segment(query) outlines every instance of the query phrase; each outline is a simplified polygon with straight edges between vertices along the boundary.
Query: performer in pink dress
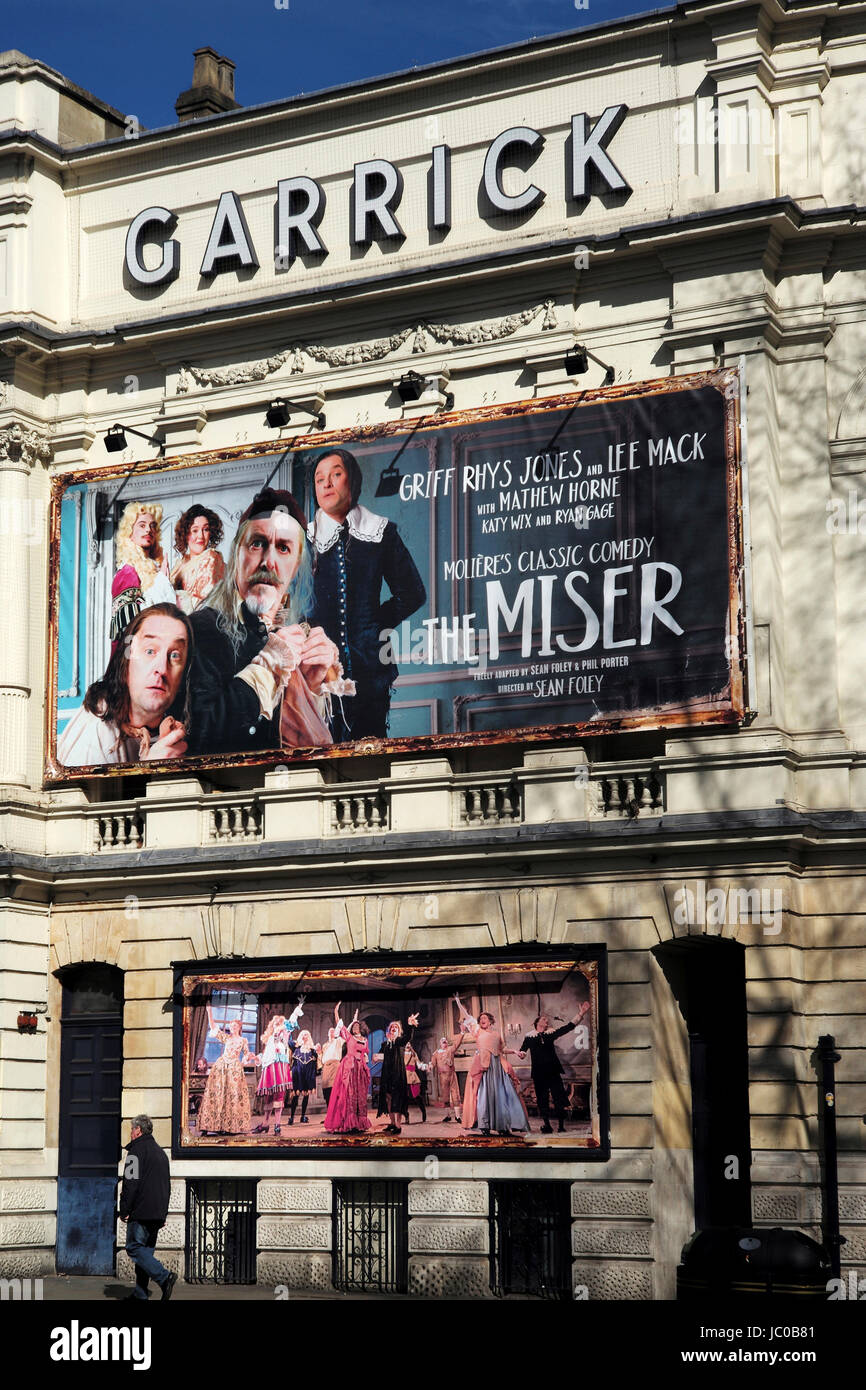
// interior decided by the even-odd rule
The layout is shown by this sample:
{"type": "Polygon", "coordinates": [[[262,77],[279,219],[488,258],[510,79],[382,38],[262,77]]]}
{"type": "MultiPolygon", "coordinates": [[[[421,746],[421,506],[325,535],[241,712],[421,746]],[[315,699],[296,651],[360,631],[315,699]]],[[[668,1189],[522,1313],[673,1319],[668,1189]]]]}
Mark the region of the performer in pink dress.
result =
{"type": "Polygon", "coordinates": [[[160,536],[163,509],[160,504],[149,502],[131,502],[126,506],[118,527],[116,549],[118,568],[112,582],[112,608],[110,630],[111,648],[113,652],[128,625],[141,609],[161,603],[176,604],[176,594],[170,579],[168,564],[161,547],[160,536]]]}
{"type": "Polygon", "coordinates": [[[367,1107],[370,1083],[370,1073],[367,1054],[368,1026],[359,1020],[357,1008],[348,1030],[339,1020],[339,1001],[335,1006],[335,1025],[346,1046],[346,1053],[339,1065],[333,1086],[324,1125],[325,1130],[334,1133],[353,1133],[366,1131],[371,1128],[367,1107]]]}

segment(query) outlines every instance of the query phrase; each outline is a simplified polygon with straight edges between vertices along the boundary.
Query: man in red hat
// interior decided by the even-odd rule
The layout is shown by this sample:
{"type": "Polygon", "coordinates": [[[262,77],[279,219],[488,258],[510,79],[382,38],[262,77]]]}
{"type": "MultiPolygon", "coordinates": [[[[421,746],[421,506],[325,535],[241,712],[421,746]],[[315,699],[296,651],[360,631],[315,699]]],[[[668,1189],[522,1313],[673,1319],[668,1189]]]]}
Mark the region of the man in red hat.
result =
{"type": "Polygon", "coordinates": [[[324,718],[322,695],[342,692],[337,648],[320,627],[311,628],[303,621],[312,604],[312,571],[306,543],[306,517],[290,492],[265,488],[244,512],[229,551],[225,574],[190,620],[194,633],[194,653],[190,671],[190,724],[188,736],[189,754],[245,752],[292,746],[312,747],[332,744],[332,739],[324,718]]]}

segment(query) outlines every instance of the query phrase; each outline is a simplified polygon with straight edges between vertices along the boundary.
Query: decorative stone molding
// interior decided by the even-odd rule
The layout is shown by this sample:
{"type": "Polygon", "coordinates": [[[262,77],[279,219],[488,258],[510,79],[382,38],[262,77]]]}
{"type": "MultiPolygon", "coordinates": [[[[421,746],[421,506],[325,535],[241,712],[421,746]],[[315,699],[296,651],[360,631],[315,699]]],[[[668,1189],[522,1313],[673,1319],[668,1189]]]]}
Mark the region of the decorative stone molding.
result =
{"type": "Polygon", "coordinates": [[[326,1254],[262,1251],[257,1258],[257,1285],[262,1286],[283,1286],[289,1290],[322,1292],[331,1290],[331,1256],[326,1254]]]}
{"type": "Polygon", "coordinates": [[[484,1257],[443,1258],[420,1256],[412,1256],[409,1261],[409,1294],[415,1297],[465,1299],[492,1297],[490,1286],[490,1267],[488,1259],[484,1257]]]}
{"type": "Polygon", "coordinates": [[[304,356],[333,368],[350,367],[383,360],[412,338],[411,352],[414,356],[428,351],[428,338],[437,344],[453,347],[474,346],[507,338],[532,322],[538,315],[543,313],[542,332],[557,328],[555,302],[549,299],[527,310],[498,319],[469,324],[421,323],[394,334],[367,342],[334,347],[318,344],[296,345],[266,358],[235,366],[209,369],[183,364],[178,373],[176,395],[186,394],[196,385],[205,389],[239,385],[268,379],[291,360],[291,375],[305,372],[304,356]]]}
{"type": "Polygon", "coordinates": [[[54,1211],[56,1204],[56,1187],[54,1182],[23,1180],[5,1181],[0,1187],[0,1212],[6,1212],[54,1211]]]}
{"type": "Polygon", "coordinates": [[[439,1220],[428,1220],[416,1219],[410,1220],[408,1230],[408,1248],[410,1252],[424,1252],[441,1253],[450,1252],[487,1254],[489,1247],[489,1229],[487,1220],[460,1220],[453,1217],[444,1217],[439,1220]]]}
{"type": "Polygon", "coordinates": [[[28,1216],[21,1214],[0,1215],[0,1248],[23,1246],[50,1246],[54,1243],[56,1221],[53,1214],[41,1214],[37,1216],[28,1216]]]}
{"type": "Polygon", "coordinates": [[[31,1278],[55,1275],[55,1253],[53,1248],[38,1250],[0,1250],[0,1278],[31,1278]]]}
{"type": "Polygon", "coordinates": [[[50,461],[52,452],[50,437],[46,431],[34,429],[16,421],[0,428],[0,472],[11,466],[19,471],[28,472],[38,462],[46,464],[50,461]]]}
{"type": "Polygon", "coordinates": [[[866,1222],[866,1190],[851,1189],[847,1190],[842,1189],[839,1194],[840,1218],[846,1222],[866,1222]]]}
{"type": "Polygon", "coordinates": [[[423,1180],[410,1182],[408,1197],[409,1216],[430,1215],[465,1216],[487,1216],[489,1203],[488,1186],[485,1181],[459,1181],[453,1182],[423,1180]]]}
{"type": "Polygon", "coordinates": [[[577,1255],[608,1255],[649,1256],[652,1227],[648,1224],[642,1226],[628,1225],[621,1223],[614,1225],[591,1224],[576,1222],[572,1228],[572,1254],[577,1255]]]}
{"type": "Polygon", "coordinates": [[[573,1264],[572,1287],[585,1286],[590,1301],[625,1300],[650,1301],[653,1297],[651,1265],[633,1265],[617,1261],[613,1262],[583,1263],[578,1261],[573,1264]]]}
{"type": "Polygon", "coordinates": [[[321,1219],[299,1216],[260,1215],[257,1225],[256,1241],[260,1249],[297,1251],[316,1250],[331,1251],[331,1217],[321,1219]]]}
{"type": "Polygon", "coordinates": [[[331,1213],[332,1191],[330,1180],[298,1179],[291,1181],[260,1180],[257,1189],[257,1207],[260,1215],[268,1213],[281,1214],[331,1213]]]}
{"type": "Polygon", "coordinates": [[[640,1188],[593,1183],[574,1183],[571,1193],[571,1211],[573,1216],[610,1217],[651,1217],[651,1190],[649,1186],[640,1188]]]}
{"type": "Polygon", "coordinates": [[[800,1219],[798,1192],[790,1190],[786,1191],[759,1189],[753,1191],[753,1211],[755,1221],[796,1221],[800,1219]]]}

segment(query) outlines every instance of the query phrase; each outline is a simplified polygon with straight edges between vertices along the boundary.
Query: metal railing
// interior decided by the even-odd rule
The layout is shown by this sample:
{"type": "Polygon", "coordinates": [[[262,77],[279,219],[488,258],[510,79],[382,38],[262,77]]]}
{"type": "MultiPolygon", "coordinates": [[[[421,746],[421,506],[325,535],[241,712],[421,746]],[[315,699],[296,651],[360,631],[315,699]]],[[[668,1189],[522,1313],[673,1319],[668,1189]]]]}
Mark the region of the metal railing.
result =
{"type": "Polygon", "coordinates": [[[347,1180],[333,1183],[333,1285],[342,1292],[383,1293],[406,1293],[408,1286],[408,1182],[396,1180],[347,1180]]]}
{"type": "Polygon", "coordinates": [[[185,1270],[186,1281],[192,1283],[251,1284],[256,1282],[256,1181],[241,1179],[192,1179],[187,1182],[185,1270]]]}

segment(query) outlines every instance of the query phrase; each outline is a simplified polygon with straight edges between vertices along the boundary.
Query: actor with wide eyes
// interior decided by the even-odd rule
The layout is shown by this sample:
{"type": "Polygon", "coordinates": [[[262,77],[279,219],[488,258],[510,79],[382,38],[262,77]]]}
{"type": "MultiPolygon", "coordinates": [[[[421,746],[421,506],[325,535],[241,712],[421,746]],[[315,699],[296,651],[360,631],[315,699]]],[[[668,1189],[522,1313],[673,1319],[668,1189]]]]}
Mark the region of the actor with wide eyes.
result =
{"type": "Polygon", "coordinates": [[[392,686],[399,672],[391,654],[390,633],[420,608],[427,598],[424,582],[394,523],[359,504],[363,476],[356,458],[345,448],[327,450],[316,462],[313,480],[318,509],[307,533],[314,548],[315,605],[312,620],[322,625],[338,644],[340,661],[348,679],[355,681],[355,695],[334,706],[331,726],[335,743],[367,737],[386,738],[392,686]],[[382,600],[383,583],[391,595],[382,600]]]}
{"type": "Polygon", "coordinates": [[[191,711],[190,751],[196,755],[331,745],[332,738],[326,723],[328,694],[343,694],[344,686],[336,648],[321,627],[311,627],[303,620],[312,606],[312,576],[306,537],[306,518],[291,492],[266,488],[243,513],[229,552],[225,573],[190,619],[195,641],[190,678],[191,711]]]}
{"type": "Polygon", "coordinates": [[[122,764],[180,758],[186,755],[188,744],[187,672],[192,639],[189,621],[174,604],[158,604],[144,609],[133,618],[111,655],[104,677],[88,688],[81,708],[74,714],[58,740],[58,761],[66,766],[93,766],[103,764],[122,764]]]}
{"type": "Polygon", "coordinates": [[[171,581],[175,588],[177,605],[186,613],[192,613],[198,608],[225,573],[225,562],[218,548],[223,536],[223,523],[215,512],[201,504],[194,504],[185,511],[176,524],[174,538],[174,549],[181,557],[171,572],[171,581]]]}

